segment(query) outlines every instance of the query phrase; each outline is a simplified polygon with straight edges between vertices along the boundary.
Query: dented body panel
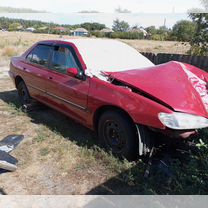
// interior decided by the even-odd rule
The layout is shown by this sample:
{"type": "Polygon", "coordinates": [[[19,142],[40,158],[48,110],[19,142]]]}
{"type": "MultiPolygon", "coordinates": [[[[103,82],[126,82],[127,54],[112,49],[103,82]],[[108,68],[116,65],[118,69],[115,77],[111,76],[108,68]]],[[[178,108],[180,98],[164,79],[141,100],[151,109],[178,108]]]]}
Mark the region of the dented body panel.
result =
{"type": "Polygon", "coordinates": [[[189,80],[180,63],[174,62],[170,62],[165,64],[164,64],[142,70],[132,70],[121,72],[110,73],[111,77],[118,80],[139,90],[170,106],[174,111],[183,112],[199,115],[207,118],[207,113],[204,105],[199,95],[189,80]]]}

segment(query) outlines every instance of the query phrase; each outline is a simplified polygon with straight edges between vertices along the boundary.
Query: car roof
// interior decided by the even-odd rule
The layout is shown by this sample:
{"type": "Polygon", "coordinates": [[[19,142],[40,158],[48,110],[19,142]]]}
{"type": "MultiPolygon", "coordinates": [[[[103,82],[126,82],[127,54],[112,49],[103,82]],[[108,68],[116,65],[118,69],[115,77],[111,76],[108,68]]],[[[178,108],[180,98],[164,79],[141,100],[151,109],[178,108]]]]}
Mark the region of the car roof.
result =
{"type": "Polygon", "coordinates": [[[143,68],[147,67],[154,66],[154,64],[141,54],[137,50],[123,42],[116,40],[109,39],[89,38],[78,38],[76,39],[55,40],[41,41],[40,43],[54,44],[55,43],[65,43],[74,44],[82,58],[85,64],[87,69],[91,71],[92,74],[98,77],[101,71],[106,71],[111,72],[143,68]]]}
{"type": "Polygon", "coordinates": [[[70,39],[57,39],[47,40],[39,41],[38,44],[52,44],[60,42],[73,43],[74,45],[89,44],[89,43],[92,44],[97,44],[106,43],[106,44],[119,42],[121,41],[109,39],[93,38],[72,38],[70,39]]]}

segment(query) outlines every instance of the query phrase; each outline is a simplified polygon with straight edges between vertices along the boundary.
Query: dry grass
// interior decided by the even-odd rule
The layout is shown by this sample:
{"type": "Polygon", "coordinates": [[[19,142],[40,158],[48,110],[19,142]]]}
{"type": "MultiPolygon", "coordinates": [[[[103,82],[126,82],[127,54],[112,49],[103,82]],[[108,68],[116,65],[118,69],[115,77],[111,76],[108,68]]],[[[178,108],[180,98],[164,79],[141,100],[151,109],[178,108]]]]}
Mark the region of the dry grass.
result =
{"type": "Polygon", "coordinates": [[[18,54],[16,49],[13,47],[7,47],[3,48],[2,52],[2,56],[9,57],[10,57],[14,56],[18,54]]]}
{"type": "Polygon", "coordinates": [[[187,52],[190,48],[190,44],[185,42],[185,43],[173,41],[162,41],[144,40],[126,40],[122,41],[130,45],[138,50],[138,51],[143,52],[162,53],[169,53],[182,54],[186,54],[187,52]]]}
{"type": "MultiPolygon", "coordinates": [[[[22,53],[36,42],[41,40],[52,39],[60,39],[60,36],[56,35],[44,34],[37,34],[22,32],[1,32],[0,30],[0,41],[1,39],[0,46],[0,62],[4,61],[7,65],[12,56],[18,55],[22,54],[22,53]]],[[[65,38],[68,36],[64,36],[61,38],[65,38]]]]}
{"type": "Polygon", "coordinates": [[[85,194],[95,187],[121,172],[134,165],[133,163],[123,162],[119,161],[115,158],[102,150],[96,146],[97,142],[96,138],[93,133],[85,128],[55,111],[48,108],[26,114],[19,109],[19,104],[17,94],[10,79],[0,79],[0,139],[12,134],[25,135],[23,143],[12,153],[19,161],[17,172],[0,175],[0,185],[6,193],[13,194],[85,194]]]}

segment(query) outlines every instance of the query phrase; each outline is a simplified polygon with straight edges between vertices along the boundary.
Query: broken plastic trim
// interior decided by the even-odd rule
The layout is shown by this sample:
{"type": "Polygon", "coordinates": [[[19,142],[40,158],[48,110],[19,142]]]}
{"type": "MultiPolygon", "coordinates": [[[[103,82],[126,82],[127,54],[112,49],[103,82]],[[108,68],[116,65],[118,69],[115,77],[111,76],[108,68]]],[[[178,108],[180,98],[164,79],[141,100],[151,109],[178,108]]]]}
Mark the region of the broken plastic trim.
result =
{"type": "Polygon", "coordinates": [[[17,168],[16,163],[17,165],[18,160],[9,154],[12,150],[16,148],[23,139],[25,137],[22,135],[11,135],[4,138],[4,139],[0,141],[0,173],[4,173],[6,171],[15,171],[17,168]]]}
{"type": "Polygon", "coordinates": [[[140,126],[136,124],[135,127],[136,125],[137,137],[138,135],[139,149],[139,156],[143,156],[144,154],[144,156],[148,154],[150,152],[153,145],[151,145],[151,142],[148,137],[142,136],[140,135],[143,134],[144,136],[145,132],[144,134],[145,129],[138,127],[140,126]]]}

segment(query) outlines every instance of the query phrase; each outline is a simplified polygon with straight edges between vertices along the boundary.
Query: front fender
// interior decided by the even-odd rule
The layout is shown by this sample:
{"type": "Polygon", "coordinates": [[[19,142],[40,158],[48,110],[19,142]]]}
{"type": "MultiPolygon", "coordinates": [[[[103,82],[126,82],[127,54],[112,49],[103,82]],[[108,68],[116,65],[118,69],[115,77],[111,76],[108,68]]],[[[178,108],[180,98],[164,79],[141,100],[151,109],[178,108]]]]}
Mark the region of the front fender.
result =
{"type": "MultiPolygon", "coordinates": [[[[135,123],[148,126],[155,128],[163,129],[166,127],[158,120],[158,113],[163,112],[170,113],[174,111],[166,107],[159,103],[134,92],[129,91],[129,90],[119,86],[100,80],[96,78],[92,78],[90,85],[88,101],[88,108],[93,112],[92,115],[100,108],[103,106],[114,106],[119,108],[128,113],[128,114],[132,119],[135,123]]],[[[90,117],[91,123],[94,118],[90,117]]]]}

